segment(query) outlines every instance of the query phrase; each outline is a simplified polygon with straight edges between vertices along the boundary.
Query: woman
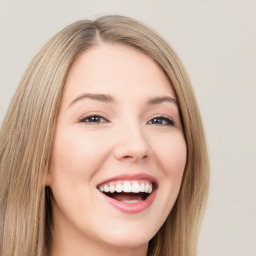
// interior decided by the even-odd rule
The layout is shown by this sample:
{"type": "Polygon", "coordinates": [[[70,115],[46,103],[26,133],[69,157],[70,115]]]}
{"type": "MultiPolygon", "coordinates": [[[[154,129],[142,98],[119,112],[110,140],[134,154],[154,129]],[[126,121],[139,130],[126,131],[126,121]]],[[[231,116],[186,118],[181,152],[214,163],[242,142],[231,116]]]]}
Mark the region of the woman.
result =
{"type": "Polygon", "coordinates": [[[164,40],[153,31],[136,21],[129,18],[118,16],[105,16],[93,21],[83,20],[70,25],[51,39],[35,57],[23,77],[3,123],[0,136],[1,140],[0,150],[1,230],[0,255],[17,255],[176,255],[196,255],[199,224],[204,210],[208,189],[208,163],[204,135],[199,113],[189,80],[182,65],[173,51],[164,40]]]}

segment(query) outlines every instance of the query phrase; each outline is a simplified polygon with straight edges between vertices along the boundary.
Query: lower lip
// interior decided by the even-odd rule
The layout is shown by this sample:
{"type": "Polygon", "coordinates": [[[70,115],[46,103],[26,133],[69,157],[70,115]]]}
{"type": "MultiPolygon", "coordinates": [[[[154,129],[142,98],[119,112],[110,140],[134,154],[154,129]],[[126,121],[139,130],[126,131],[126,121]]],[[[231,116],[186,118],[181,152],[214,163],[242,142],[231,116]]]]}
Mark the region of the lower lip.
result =
{"type": "Polygon", "coordinates": [[[107,202],[119,210],[125,213],[128,213],[133,214],[142,212],[148,208],[153,202],[155,198],[157,189],[154,189],[154,190],[145,200],[137,202],[138,203],[127,203],[120,201],[118,201],[112,198],[107,196],[103,193],[99,191],[99,192],[104,198],[107,202]]]}

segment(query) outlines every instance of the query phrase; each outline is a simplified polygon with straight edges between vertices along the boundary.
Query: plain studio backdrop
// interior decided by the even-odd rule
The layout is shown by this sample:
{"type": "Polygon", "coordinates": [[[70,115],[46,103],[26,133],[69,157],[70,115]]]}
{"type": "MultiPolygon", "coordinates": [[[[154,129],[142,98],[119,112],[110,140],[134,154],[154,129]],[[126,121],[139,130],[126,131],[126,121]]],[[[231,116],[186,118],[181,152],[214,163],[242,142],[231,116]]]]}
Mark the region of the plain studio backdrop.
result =
{"type": "Polygon", "coordinates": [[[199,256],[256,256],[256,133],[256,1],[245,0],[217,0],[213,1],[207,0],[152,1],[148,0],[90,0],[68,0],[41,1],[33,0],[0,0],[0,125],[7,110],[9,104],[21,77],[32,58],[38,51],[54,34],[67,25],[77,20],[87,18],[92,19],[105,14],[119,14],[136,18],[154,29],[164,36],[178,53],[190,76],[199,104],[207,136],[211,167],[211,180],[209,200],[199,240],[199,256]]]}

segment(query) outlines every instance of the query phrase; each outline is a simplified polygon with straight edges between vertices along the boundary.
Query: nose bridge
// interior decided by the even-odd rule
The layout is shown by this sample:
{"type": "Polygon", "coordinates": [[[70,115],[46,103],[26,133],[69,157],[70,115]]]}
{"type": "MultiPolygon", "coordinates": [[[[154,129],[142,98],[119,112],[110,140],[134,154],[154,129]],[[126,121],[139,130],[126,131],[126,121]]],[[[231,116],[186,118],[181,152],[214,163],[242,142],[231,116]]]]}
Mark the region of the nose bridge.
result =
{"type": "Polygon", "coordinates": [[[116,141],[115,150],[114,150],[116,158],[121,159],[125,159],[123,158],[137,160],[147,158],[149,153],[149,146],[146,134],[145,133],[144,127],[141,125],[139,121],[134,118],[128,120],[124,120],[122,123],[118,125],[117,139],[116,141]]]}

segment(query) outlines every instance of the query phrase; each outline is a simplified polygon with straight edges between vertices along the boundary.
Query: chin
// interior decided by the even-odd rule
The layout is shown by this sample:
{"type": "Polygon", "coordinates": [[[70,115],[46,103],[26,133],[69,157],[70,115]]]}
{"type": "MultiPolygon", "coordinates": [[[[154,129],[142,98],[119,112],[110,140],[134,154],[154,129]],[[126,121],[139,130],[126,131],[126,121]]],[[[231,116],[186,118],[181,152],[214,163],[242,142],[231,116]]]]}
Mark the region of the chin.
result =
{"type": "Polygon", "coordinates": [[[151,238],[152,237],[150,237],[143,235],[123,235],[125,236],[114,237],[114,236],[106,238],[102,242],[108,246],[108,247],[112,247],[116,249],[116,250],[121,249],[134,249],[142,247],[148,247],[148,244],[151,238]]]}
{"type": "Polygon", "coordinates": [[[153,238],[156,233],[156,232],[152,230],[148,230],[144,228],[139,228],[126,230],[125,228],[121,228],[123,229],[115,230],[111,230],[108,232],[103,232],[100,234],[100,238],[104,243],[114,247],[121,248],[136,248],[140,247],[147,246],[149,241],[153,238]]]}

